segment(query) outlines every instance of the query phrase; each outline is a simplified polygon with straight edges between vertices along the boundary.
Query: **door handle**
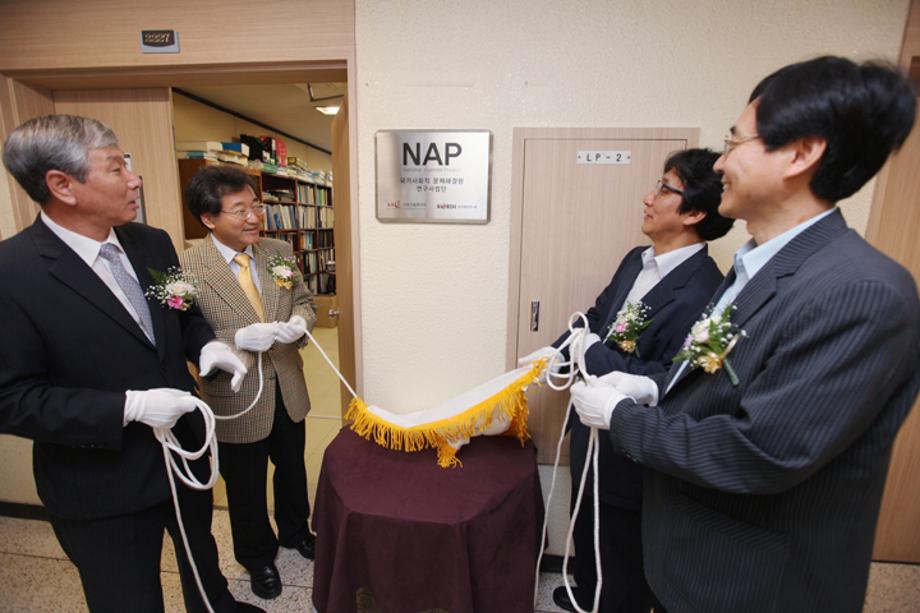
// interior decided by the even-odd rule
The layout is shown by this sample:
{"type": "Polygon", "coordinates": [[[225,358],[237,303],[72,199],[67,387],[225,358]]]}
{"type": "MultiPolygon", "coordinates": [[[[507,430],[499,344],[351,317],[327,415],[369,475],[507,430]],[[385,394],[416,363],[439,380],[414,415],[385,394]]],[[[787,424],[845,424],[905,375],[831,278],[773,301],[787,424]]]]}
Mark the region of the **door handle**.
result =
{"type": "Polygon", "coordinates": [[[339,316],[341,314],[340,313],[339,309],[333,308],[334,309],[329,309],[328,314],[329,316],[334,318],[339,316]]]}
{"type": "Polygon", "coordinates": [[[538,300],[531,301],[530,326],[530,330],[533,332],[538,331],[539,327],[540,301],[538,300]]]}

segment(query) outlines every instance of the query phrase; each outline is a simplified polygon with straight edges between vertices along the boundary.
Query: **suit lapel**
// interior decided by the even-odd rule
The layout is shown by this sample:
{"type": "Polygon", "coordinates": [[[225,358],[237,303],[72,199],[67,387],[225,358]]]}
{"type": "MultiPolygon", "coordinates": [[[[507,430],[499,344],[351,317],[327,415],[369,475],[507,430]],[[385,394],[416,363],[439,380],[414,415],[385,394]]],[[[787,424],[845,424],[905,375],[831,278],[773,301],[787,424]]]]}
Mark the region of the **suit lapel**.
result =
{"type": "Polygon", "coordinates": [[[261,247],[260,243],[256,243],[253,248],[258,273],[260,281],[263,305],[264,318],[266,322],[272,322],[277,320],[277,314],[280,296],[280,287],[274,282],[268,269],[268,262],[270,255],[266,250],[261,247]]]}
{"type": "Polygon", "coordinates": [[[649,317],[653,318],[656,313],[675,299],[675,293],[687,285],[688,281],[694,274],[708,255],[706,245],[684,261],[665,276],[642,298],[642,302],[649,307],[649,317]]]}
{"type": "MultiPolygon", "coordinates": [[[[762,308],[773,298],[777,291],[777,280],[789,275],[793,275],[808,258],[835,238],[847,231],[847,226],[838,208],[832,214],[811,226],[794,238],[766,263],[747,283],[734,301],[735,309],[731,319],[735,325],[742,327],[762,308]]],[[[707,308],[706,313],[710,311],[722,295],[735,281],[736,276],[733,268],[723,281],[707,308]]],[[[700,369],[684,368],[679,374],[676,368],[671,371],[679,377],[669,388],[675,387],[691,373],[700,369]]]]}
{"type": "Polygon", "coordinates": [[[228,304],[233,311],[245,316],[249,321],[258,322],[258,317],[252,305],[229,266],[214,244],[209,236],[203,243],[202,247],[203,251],[202,258],[206,270],[199,281],[208,284],[213,290],[218,295],[228,304]]]}
{"type": "Polygon", "coordinates": [[[81,258],[42,223],[39,217],[30,229],[33,240],[40,255],[48,261],[48,273],[76,293],[149,347],[153,348],[148,338],[118,299],[98,276],[81,258]]]}
{"type": "MultiPolygon", "coordinates": [[[[154,264],[150,260],[150,254],[139,246],[136,240],[122,228],[115,228],[115,232],[134,270],[142,290],[145,291],[154,284],[148,269],[154,264]]],[[[165,307],[147,298],[147,304],[153,325],[158,355],[162,360],[165,356],[166,316],[165,307]]]]}
{"type": "Polygon", "coordinates": [[[736,310],[732,316],[732,323],[742,327],[776,294],[778,279],[794,274],[802,264],[817,251],[839,235],[848,230],[839,209],[824,219],[811,226],[794,238],[770,259],[754,276],[735,299],[736,310]]]}
{"type": "Polygon", "coordinates": [[[601,331],[606,335],[610,326],[615,319],[635,281],[642,269],[642,260],[641,255],[645,249],[641,249],[635,251],[633,256],[623,262],[623,282],[618,284],[612,301],[601,331]]]}

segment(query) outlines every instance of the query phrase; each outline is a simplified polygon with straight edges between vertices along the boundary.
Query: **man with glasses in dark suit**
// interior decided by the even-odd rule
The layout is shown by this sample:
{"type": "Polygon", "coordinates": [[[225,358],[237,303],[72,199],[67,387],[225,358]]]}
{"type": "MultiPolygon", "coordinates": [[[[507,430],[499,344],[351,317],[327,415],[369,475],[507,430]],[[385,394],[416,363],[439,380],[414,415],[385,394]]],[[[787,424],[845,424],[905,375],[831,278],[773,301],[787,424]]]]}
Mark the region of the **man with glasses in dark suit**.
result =
{"type": "MultiPolygon", "coordinates": [[[[725,235],[734,223],[717,212],[722,190],[720,176],[712,167],[719,154],[706,149],[691,149],[672,153],[665,162],[662,177],[642,201],[642,231],[653,244],[633,248],[621,262],[613,278],[586,314],[590,330],[584,355],[588,374],[598,376],[617,370],[647,375],[665,370],[681,346],[686,333],[724,277],[708,253],[707,242],[725,235]],[[617,334],[625,308],[640,309],[647,324],[638,334],[617,334]]],[[[599,453],[600,552],[602,579],[601,611],[605,613],[638,613],[648,610],[649,594],[642,567],[641,529],[642,467],[614,452],[608,440],[601,438],[599,453]]],[[[573,539],[576,551],[574,573],[577,586],[572,590],[581,609],[591,609],[597,582],[593,535],[593,497],[586,495],[577,514],[573,539]]],[[[570,431],[570,464],[573,487],[572,506],[585,464],[589,429],[575,419],[570,431]]],[[[554,602],[565,610],[575,611],[564,585],[553,591],[554,602]]],[[[552,348],[541,349],[520,360],[524,365],[551,354],[552,348]]],[[[557,347],[569,336],[567,331],[553,345],[557,347]]]]}

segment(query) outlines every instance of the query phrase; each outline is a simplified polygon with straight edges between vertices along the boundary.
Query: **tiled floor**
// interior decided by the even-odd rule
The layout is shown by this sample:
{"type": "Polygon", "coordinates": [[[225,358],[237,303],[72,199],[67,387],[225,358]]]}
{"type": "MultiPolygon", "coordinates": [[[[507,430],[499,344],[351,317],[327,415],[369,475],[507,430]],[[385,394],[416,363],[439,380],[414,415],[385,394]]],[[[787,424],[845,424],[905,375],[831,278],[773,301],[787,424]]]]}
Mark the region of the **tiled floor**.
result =
{"type": "MultiPolygon", "coordinates": [[[[30,613],[34,612],[65,613],[86,611],[77,571],[67,559],[47,522],[0,517],[0,612],[30,613]]],[[[221,553],[221,567],[236,598],[257,604],[270,613],[311,611],[311,593],[314,565],[292,550],[282,549],[276,562],[284,584],[283,594],[273,601],[261,601],[250,592],[247,572],[233,560],[228,514],[222,507],[227,502],[222,484],[215,492],[214,534],[221,553]]],[[[308,441],[306,455],[311,503],[314,497],[323,451],[341,427],[341,418],[337,380],[315,349],[309,347],[304,351],[305,367],[313,407],[307,421],[308,441]]],[[[864,613],[913,613],[920,610],[920,565],[873,564],[864,613]]],[[[166,612],[184,611],[175,559],[170,538],[165,538],[161,575],[166,612]]],[[[543,613],[560,611],[552,603],[551,591],[562,583],[561,575],[543,573],[535,611],[543,613]]],[[[317,329],[314,334],[333,360],[338,361],[335,329],[317,329]]]]}

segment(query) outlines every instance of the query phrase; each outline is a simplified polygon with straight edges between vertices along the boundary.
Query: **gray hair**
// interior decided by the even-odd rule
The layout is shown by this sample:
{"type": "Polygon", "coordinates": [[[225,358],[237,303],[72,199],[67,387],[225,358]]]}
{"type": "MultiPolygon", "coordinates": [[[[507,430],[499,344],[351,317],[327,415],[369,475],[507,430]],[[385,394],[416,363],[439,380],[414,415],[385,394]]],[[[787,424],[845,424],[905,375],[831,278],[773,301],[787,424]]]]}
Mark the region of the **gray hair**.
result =
{"type": "Polygon", "coordinates": [[[48,115],[29,120],[11,132],[4,143],[2,157],[4,165],[33,200],[42,206],[50,200],[51,194],[44,178],[49,170],[57,170],[72,176],[81,182],[85,182],[89,168],[88,154],[91,149],[114,147],[118,146],[117,138],[113,131],[98,120],[72,115],[48,115]]]}

